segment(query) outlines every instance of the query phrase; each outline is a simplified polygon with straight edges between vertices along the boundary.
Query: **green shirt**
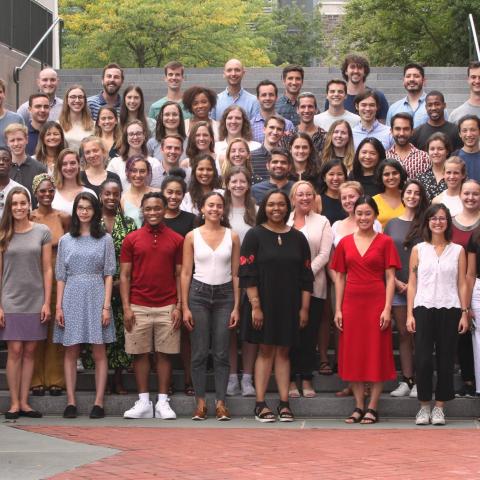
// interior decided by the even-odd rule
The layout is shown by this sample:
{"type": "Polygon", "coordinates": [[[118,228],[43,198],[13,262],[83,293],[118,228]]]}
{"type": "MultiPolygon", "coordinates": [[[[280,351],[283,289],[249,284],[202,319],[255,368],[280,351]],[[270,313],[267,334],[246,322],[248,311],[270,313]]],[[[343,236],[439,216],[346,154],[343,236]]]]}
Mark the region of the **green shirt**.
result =
{"type": "MultiPolygon", "coordinates": [[[[148,116],[153,119],[156,120],[161,108],[168,100],[169,99],[165,96],[152,104],[149,110],[148,116]]],[[[181,101],[177,103],[180,105],[184,117],[184,121],[186,119],[190,119],[192,115],[185,108],[182,101],[181,101]]]]}

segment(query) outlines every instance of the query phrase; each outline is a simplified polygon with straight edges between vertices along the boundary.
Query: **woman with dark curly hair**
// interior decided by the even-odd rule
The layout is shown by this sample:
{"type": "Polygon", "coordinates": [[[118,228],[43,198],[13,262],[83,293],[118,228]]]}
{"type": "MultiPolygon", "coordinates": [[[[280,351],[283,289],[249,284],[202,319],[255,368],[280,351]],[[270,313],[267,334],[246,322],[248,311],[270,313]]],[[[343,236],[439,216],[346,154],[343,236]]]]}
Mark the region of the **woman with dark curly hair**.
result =
{"type": "Polygon", "coordinates": [[[186,110],[192,114],[192,118],[185,120],[185,129],[188,134],[193,126],[200,121],[206,121],[212,128],[215,135],[215,139],[218,139],[218,122],[210,118],[210,112],[215,108],[217,100],[216,94],[213,90],[199,86],[192,86],[184,92],[182,100],[186,110]]]}

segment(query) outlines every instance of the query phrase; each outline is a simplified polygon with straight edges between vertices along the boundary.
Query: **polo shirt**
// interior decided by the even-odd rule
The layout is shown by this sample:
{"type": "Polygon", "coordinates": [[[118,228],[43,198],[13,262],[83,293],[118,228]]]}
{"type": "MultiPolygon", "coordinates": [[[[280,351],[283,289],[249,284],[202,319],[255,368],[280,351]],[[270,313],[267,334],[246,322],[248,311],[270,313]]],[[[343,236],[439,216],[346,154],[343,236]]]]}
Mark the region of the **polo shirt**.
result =
{"type": "MultiPolygon", "coordinates": [[[[265,137],[264,132],[265,120],[259,111],[251,120],[251,124],[252,136],[253,140],[259,143],[263,143],[265,137]]],[[[285,123],[285,127],[284,132],[291,133],[293,132],[295,127],[291,121],[284,117],[285,123]]]]}
{"type": "Polygon", "coordinates": [[[132,264],[130,290],[130,304],[147,307],[162,307],[176,303],[178,299],[177,293],[175,272],[176,266],[182,264],[183,237],[161,223],[156,229],[146,225],[126,236],[121,247],[120,263],[128,263],[132,264]]]}
{"type": "Polygon", "coordinates": [[[298,101],[296,100],[292,102],[286,95],[282,95],[277,101],[276,106],[276,110],[278,114],[292,122],[294,126],[298,126],[300,122],[300,118],[297,112],[297,107],[298,101]]]}
{"type": "Polygon", "coordinates": [[[35,129],[32,124],[29,120],[27,124],[28,132],[28,143],[25,150],[27,154],[31,156],[35,154],[36,147],[38,142],[39,134],[39,130],[35,129]]]}
{"type": "Polygon", "coordinates": [[[473,179],[480,183],[480,151],[473,153],[465,152],[462,148],[452,154],[458,156],[464,161],[466,166],[467,176],[469,179],[473,179]]]}
{"type": "MultiPolygon", "coordinates": [[[[52,101],[50,101],[50,111],[48,119],[50,121],[58,121],[62,108],[63,104],[63,100],[58,97],[54,97],[52,101]]],[[[23,118],[25,125],[29,122],[31,118],[30,112],[28,109],[28,101],[18,107],[17,113],[23,118]]]]}
{"type": "Polygon", "coordinates": [[[366,129],[360,121],[352,129],[354,144],[355,149],[357,149],[362,140],[368,137],[373,137],[377,139],[382,143],[383,147],[387,150],[394,144],[393,139],[390,127],[381,123],[376,119],[370,130],[366,129]]]}
{"type": "MultiPolygon", "coordinates": [[[[103,91],[98,94],[87,98],[87,103],[89,107],[92,118],[95,120],[97,119],[99,111],[101,107],[107,105],[107,103],[103,96],[103,91]]],[[[121,96],[117,93],[117,99],[114,107],[118,115],[120,114],[121,96]]]]}
{"type": "MultiPolygon", "coordinates": [[[[276,184],[270,182],[270,180],[266,180],[256,184],[252,186],[252,195],[259,206],[265,196],[270,190],[278,188],[276,184]]],[[[280,190],[284,192],[289,196],[290,195],[290,191],[294,183],[293,181],[289,180],[280,190]]]]}
{"type": "Polygon", "coordinates": [[[16,163],[12,163],[9,174],[10,178],[25,187],[29,192],[31,196],[32,200],[32,207],[36,207],[36,202],[32,192],[32,188],[33,178],[37,175],[43,173],[47,173],[47,167],[43,164],[34,159],[29,156],[27,156],[26,160],[22,164],[18,165],[16,163]]]}
{"type": "Polygon", "coordinates": [[[241,88],[237,96],[235,97],[231,95],[227,88],[217,95],[217,101],[216,106],[212,113],[212,119],[220,120],[224,112],[229,106],[234,105],[240,106],[246,113],[250,121],[252,120],[259,111],[260,107],[256,96],[241,88]]]}
{"type": "MultiPolygon", "coordinates": [[[[161,109],[161,107],[169,100],[166,96],[156,101],[151,105],[148,113],[148,117],[154,120],[156,120],[161,109]]],[[[179,101],[178,104],[182,111],[184,119],[190,119],[192,115],[184,106],[183,101],[179,101]]]]}

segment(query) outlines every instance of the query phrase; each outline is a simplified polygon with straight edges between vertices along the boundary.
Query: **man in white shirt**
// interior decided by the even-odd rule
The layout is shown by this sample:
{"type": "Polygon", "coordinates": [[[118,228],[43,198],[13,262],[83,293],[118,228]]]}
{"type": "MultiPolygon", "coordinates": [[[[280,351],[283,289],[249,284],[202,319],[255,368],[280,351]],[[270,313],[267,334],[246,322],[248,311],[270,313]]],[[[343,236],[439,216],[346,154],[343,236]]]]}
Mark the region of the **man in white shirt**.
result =
{"type": "Polygon", "coordinates": [[[344,120],[348,122],[352,128],[360,121],[360,117],[346,110],[344,104],[347,93],[347,86],[346,82],[340,79],[332,79],[327,83],[326,90],[327,99],[329,103],[328,110],[317,115],[315,115],[314,120],[315,125],[328,132],[329,128],[335,121],[344,120]]]}

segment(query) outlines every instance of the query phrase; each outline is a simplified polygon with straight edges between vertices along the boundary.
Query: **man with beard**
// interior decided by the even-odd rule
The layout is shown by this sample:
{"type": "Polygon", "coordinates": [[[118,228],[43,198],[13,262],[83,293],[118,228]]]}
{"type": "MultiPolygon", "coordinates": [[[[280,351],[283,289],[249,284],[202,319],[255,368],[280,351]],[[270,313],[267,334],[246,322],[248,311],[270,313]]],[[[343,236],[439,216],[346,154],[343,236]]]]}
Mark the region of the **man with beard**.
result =
{"type": "Polygon", "coordinates": [[[283,117],[291,121],[295,127],[298,125],[300,120],[297,113],[297,99],[303,85],[304,77],[304,71],[302,67],[297,65],[287,65],[282,72],[282,79],[285,89],[284,93],[278,100],[276,104],[277,112],[283,117]]]}
{"type": "Polygon", "coordinates": [[[271,151],[271,156],[266,165],[269,175],[268,179],[252,186],[252,194],[258,206],[261,203],[267,192],[273,189],[279,189],[289,195],[294,182],[289,180],[288,177],[293,162],[289,152],[280,148],[273,148],[271,151]]]}
{"type": "Polygon", "coordinates": [[[226,89],[217,95],[217,101],[212,118],[217,120],[221,119],[224,111],[231,105],[237,105],[245,111],[250,121],[253,119],[259,110],[259,106],[256,96],[243,89],[241,83],[246,72],[242,64],[239,60],[233,58],[227,61],[224,67],[223,76],[227,83],[226,89]]]}
{"type": "MultiPolygon", "coordinates": [[[[264,141],[264,129],[266,120],[271,116],[276,114],[275,108],[278,97],[278,89],[275,83],[270,80],[263,80],[256,86],[256,92],[258,101],[260,108],[259,112],[251,119],[252,135],[254,141],[261,143],[264,141]]],[[[285,118],[285,132],[289,135],[294,129],[293,123],[289,120],[285,118]]]]}
{"type": "Polygon", "coordinates": [[[450,121],[457,124],[459,120],[466,115],[475,115],[480,118],[480,61],[474,61],[469,64],[467,71],[468,81],[470,92],[469,99],[464,103],[451,112],[450,121]]]}
{"type": "Polygon", "coordinates": [[[453,155],[458,156],[464,160],[466,166],[468,179],[470,178],[480,182],[480,149],[479,145],[480,135],[480,118],[475,115],[466,115],[458,121],[458,129],[460,137],[464,144],[462,148],[453,153],[453,155]]]}
{"type": "Polygon", "coordinates": [[[26,153],[29,155],[34,155],[38,141],[40,130],[47,121],[49,117],[50,109],[50,104],[48,95],[41,93],[38,93],[30,95],[28,103],[29,107],[30,119],[27,123],[28,133],[28,143],[26,149],[26,153]]]}
{"type": "Polygon", "coordinates": [[[418,149],[413,145],[409,141],[413,131],[413,118],[410,114],[402,112],[394,115],[391,121],[391,128],[394,141],[395,142],[391,149],[386,152],[386,158],[391,158],[400,162],[406,171],[409,178],[414,178],[419,174],[423,173],[431,167],[431,162],[427,153],[418,149]]]}
{"type": "Polygon", "coordinates": [[[389,125],[393,116],[398,113],[404,112],[408,113],[412,116],[415,129],[428,121],[425,105],[425,101],[426,95],[423,90],[426,81],[425,78],[424,68],[420,65],[415,63],[409,63],[404,68],[403,85],[407,92],[407,96],[391,105],[387,113],[386,124],[389,125]]]}
{"type": "Polygon", "coordinates": [[[122,68],[116,63],[111,63],[103,68],[102,82],[103,90],[98,94],[87,98],[87,102],[93,119],[97,119],[99,110],[101,107],[106,105],[115,108],[118,115],[120,111],[121,101],[121,95],[118,93],[123,84],[124,78],[124,73],[122,68]]]}
{"type": "MultiPolygon", "coordinates": [[[[350,54],[346,56],[341,68],[342,75],[347,83],[347,94],[345,100],[345,109],[357,115],[355,103],[355,97],[360,94],[372,89],[366,85],[366,80],[370,72],[369,62],[366,58],[355,54],[350,54]]],[[[379,102],[377,118],[381,123],[385,123],[385,121],[389,106],[388,102],[384,94],[378,90],[374,90],[378,98],[379,102]]],[[[325,110],[328,110],[328,99],[325,102],[325,110]]]]}
{"type": "Polygon", "coordinates": [[[265,180],[268,176],[268,170],[267,165],[271,156],[271,151],[276,147],[280,147],[284,135],[285,123],[285,119],[278,114],[274,114],[266,120],[264,130],[264,140],[260,148],[252,152],[251,157],[251,162],[254,175],[258,176],[265,180]]]}
{"type": "MultiPolygon", "coordinates": [[[[37,78],[37,84],[39,93],[42,93],[47,95],[49,99],[50,109],[48,120],[51,121],[57,121],[60,115],[63,103],[62,99],[56,96],[56,93],[59,83],[57,72],[48,66],[40,71],[37,78]]],[[[27,101],[18,108],[17,113],[22,116],[22,117],[26,125],[30,119],[29,103],[27,101]]]]}
{"type": "Polygon", "coordinates": [[[411,139],[411,143],[420,149],[426,151],[427,141],[432,134],[438,132],[445,134],[454,150],[461,148],[462,144],[458,131],[457,125],[445,120],[445,113],[446,105],[444,97],[442,93],[434,90],[427,94],[425,102],[428,118],[427,122],[415,129],[411,139]]]}

